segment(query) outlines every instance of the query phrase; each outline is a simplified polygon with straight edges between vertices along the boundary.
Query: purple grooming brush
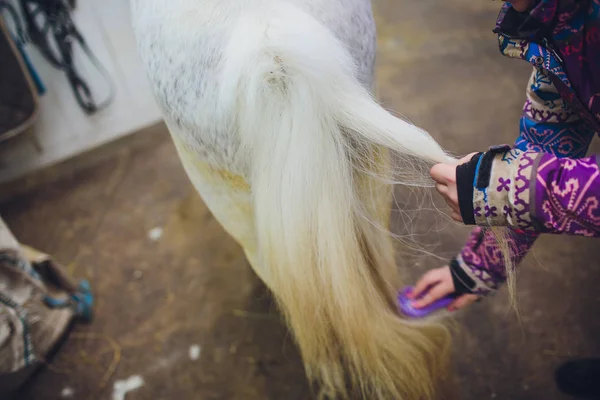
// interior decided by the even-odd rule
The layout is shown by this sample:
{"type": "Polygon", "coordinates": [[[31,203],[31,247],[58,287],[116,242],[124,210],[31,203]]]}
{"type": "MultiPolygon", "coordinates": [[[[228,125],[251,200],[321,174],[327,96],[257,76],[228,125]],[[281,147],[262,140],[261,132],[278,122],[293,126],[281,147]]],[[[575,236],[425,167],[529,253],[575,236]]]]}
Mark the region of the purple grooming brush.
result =
{"type": "MultiPolygon", "coordinates": [[[[412,306],[411,301],[418,300],[416,299],[412,300],[408,298],[408,294],[413,291],[413,287],[406,287],[403,291],[399,293],[397,298],[400,310],[407,316],[415,318],[423,318],[434,312],[446,307],[454,301],[458,295],[454,294],[450,294],[442,298],[423,308],[417,309],[412,306]]],[[[423,293],[418,299],[422,298],[425,293],[423,293]]]]}

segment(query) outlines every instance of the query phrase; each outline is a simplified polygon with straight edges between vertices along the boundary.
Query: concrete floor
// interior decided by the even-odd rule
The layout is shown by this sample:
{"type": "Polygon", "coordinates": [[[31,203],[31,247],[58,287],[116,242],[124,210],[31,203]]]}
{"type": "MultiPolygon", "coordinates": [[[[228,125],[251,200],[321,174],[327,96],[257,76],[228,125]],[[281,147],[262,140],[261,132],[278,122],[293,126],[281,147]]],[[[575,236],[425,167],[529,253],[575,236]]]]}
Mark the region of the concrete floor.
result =
{"type": "MultiPolygon", "coordinates": [[[[240,248],[222,230],[188,182],[164,127],[160,126],[99,151],[104,155],[74,171],[46,172],[49,181],[0,205],[0,212],[20,241],[50,253],[68,266],[75,276],[91,278],[98,298],[94,324],[78,327],[49,367],[36,376],[18,398],[26,400],[60,399],[64,389],[72,389],[73,399],[110,399],[115,382],[140,374],[146,384],[126,396],[127,400],[191,399],[302,400],[311,398],[296,350],[271,303],[266,290],[251,271],[240,248]],[[190,348],[200,348],[199,358],[190,357],[190,348]]],[[[432,133],[447,148],[460,154],[515,140],[529,66],[500,57],[492,29],[500,2],[476,0],[419,1],[375,0],[380,39],[378,65],[379,96],[388,108],[399,112],[432,133]]],[[[455,343],[455,367],[461,381],[462,399],[565,399],[555,388],[552,375],[555,367],[572,356],[600,356],[600,319],[596,317],[600,301],[597,241],[582,238],[542,237],[524,264],[518,278],[520,320],[508,309],[506,291],[456,316],[461,327],[455,343]]],[[[405,215],[396,211],[394,230],[408,241],[417,240],[438,256],[449,257],[460,248],[469,230],[447,222],[438,213],[420,207],[421,194],[398,188],[398,201],[403,209],[420,208],[410,214],[410,225],[405,215]]],[[[398,263],[412,278],[442,262],[438,258],[399,247],[398,263]]]]}

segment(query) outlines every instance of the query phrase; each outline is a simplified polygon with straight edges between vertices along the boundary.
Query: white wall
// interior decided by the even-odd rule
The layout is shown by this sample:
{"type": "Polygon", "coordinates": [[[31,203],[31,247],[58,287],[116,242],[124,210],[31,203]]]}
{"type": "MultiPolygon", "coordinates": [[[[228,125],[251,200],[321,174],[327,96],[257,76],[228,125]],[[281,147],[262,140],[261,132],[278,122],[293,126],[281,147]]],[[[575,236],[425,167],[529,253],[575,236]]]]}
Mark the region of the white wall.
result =
{"type": "MultiPolygon", "coordinates": [[[[129,0],[79,0],[73,15],[76,24],[97,57],[108,70],[116,85],[116,98],[108,108],[97,114],[88,116],[80,109],[62,72],[51,67],[32,45],[26,50],[47,88],[47,92],[41,99],[40,115],[33,132],[42,150],[34,148],[33,141],[25,136],[0,145],[0,182],[9,181],[41,167],[50,165],[160,121],[159,111],[155,103],[136,51],[130,20],[129,0]]],[[[102,100],[107,93],[107,86],[100,74],[91,65],[77,47],[76,61],[93,92],[102,100]]]]}

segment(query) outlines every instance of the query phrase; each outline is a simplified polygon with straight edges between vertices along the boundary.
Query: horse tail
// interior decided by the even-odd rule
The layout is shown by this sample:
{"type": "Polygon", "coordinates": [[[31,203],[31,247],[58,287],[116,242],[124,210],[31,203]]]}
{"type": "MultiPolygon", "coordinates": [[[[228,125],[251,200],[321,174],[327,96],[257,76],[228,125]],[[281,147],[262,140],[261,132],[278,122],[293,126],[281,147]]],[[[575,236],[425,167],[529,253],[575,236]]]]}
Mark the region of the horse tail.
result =
{"type": "Polygon", "coordinates": [[[270,12],[243,16],[236,24],[223,58],[220,103],[233,113],[241,138],[241,148],[250,161],[249,175],[252,189],[261,276],[272,291],[289,324],[300,350],[309,378],[321,388],[321,394],[332,398],[349,397],[349,391],[359,391],[366,399],[429,399],[434,397],[436,382],[448,356],[450,335],[443,325],[434,321],[410,321],[400,317],[394,303],[398,280],[391,241],[381,207],[391,207],[377,199],[369,188],[378,185],[391,194],[391,183],[371,177],[386,173],[386,148],[401,156],[431,163],[451,160],[434,140],[416,127],[389,114],[376,103],[368,91],[358,83],[351,58],[342,44],[323,26],[312,17],[291,6],[278,6],[270,12]]]}

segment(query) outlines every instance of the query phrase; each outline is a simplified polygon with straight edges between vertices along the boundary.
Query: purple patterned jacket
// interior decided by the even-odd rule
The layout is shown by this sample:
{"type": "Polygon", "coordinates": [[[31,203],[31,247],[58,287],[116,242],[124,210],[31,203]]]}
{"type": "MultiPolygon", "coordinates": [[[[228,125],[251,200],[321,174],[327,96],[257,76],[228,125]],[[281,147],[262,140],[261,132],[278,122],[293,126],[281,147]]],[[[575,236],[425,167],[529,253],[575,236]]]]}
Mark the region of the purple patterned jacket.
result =
{"type": "Polygon", "coordinates": [[[508,226],[510,247],[513,265],[517,265],[527,253],[540,233],[567,234],[600,237],[600,155],[584,158],[592,138],[600,132],[600,0],[536,0],[530,11],[519,13],[506,2],[499,15],[495,31],[498,35],[500,50],[505,56],[525,60],[533,65],[533,71],[527,87],[526,98],[520,123],[520,134],[513,146],[497,146],[474,156],[471,161],[456,168],[460,211],[466,224],[477,225],[460,254],[452,260],[451,267],[457,292],[485,294],[495,291],[506,278],[505,261],[489,226],[508,226]]]}

